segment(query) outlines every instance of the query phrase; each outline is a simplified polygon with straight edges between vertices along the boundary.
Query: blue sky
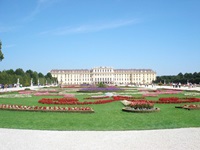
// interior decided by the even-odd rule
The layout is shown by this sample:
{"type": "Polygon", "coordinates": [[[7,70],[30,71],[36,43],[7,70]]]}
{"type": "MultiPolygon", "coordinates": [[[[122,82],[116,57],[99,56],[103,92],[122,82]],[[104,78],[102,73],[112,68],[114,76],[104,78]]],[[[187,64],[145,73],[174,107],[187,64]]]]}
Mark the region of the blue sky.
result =
{"type": "Polygon", "coordinates": [[[116,69],[151,69],[157,72],[157,75],[176,75],[181,72],[186,73],[200,72],[200,1],[198,0],[0,0],[0,39],[2,42],[2,49],[5,59],[0,64],[0,71],[4,70],[21,68],[25,71],[29,69],[45,74],[52,69],[90,69],[94,67],[103,66],[112,67],[116,69]]]}

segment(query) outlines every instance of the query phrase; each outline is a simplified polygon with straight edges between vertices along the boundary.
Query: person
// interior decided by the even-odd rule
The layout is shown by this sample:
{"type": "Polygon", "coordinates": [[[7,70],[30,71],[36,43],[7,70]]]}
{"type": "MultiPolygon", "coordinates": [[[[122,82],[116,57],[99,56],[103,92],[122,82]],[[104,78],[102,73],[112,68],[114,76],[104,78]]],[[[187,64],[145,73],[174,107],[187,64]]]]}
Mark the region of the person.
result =
{"type": "Polygon", "coordinates": [[[179,81],[179,88],[181,88],[181,83],[179,81]]]}
{"type": "Polygon", "coordinates": [[[173,85],[173,88],[175,88],[175,83],[171,84],[173,85]]]}

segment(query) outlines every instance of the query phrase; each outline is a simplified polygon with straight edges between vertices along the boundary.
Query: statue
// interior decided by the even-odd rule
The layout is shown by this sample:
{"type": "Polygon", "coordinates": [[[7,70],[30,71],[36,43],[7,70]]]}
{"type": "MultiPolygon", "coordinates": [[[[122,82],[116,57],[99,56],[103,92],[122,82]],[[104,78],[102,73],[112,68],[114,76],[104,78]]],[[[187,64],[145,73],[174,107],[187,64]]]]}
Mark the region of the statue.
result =
{"type": "Polygon", "coordinates": [[[31,77],[31,88],[33,85],[33,79],[31,77]]]}
{"type": "Polygon", "coordinates": [[[17,80],[17,87],[19,87],[20,86],[19,77],[17,80]]]}

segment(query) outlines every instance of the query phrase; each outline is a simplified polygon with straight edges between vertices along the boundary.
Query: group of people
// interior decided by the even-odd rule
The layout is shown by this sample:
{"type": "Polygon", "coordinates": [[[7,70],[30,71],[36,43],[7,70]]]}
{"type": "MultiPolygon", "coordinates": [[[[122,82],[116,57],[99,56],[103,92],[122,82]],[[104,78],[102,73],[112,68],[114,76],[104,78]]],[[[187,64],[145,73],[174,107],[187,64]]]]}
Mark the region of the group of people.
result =
{"type": "Polygon", "coordinates": [[[180,82],[178,83],[172,83],[173,88],[181,88],[181,83],[180,82]]]}
{"type": "Polygon", "coordinates": [[[9,88],[8,87],[8,85],[7,84],[3,85],[5,84],[1,84],[0,86],[2,90],[9,88]]]}
{"type": "MultiPolygon", "coordinates": [[[[182,86],[190,88],[196,87],[196,84],[193,84],[188,82],[187,85],[185,84],[182,86]]],[[[178,83],[172,83],[173,88],[181,88],[181,83],[180,82],[178,83]]]]}

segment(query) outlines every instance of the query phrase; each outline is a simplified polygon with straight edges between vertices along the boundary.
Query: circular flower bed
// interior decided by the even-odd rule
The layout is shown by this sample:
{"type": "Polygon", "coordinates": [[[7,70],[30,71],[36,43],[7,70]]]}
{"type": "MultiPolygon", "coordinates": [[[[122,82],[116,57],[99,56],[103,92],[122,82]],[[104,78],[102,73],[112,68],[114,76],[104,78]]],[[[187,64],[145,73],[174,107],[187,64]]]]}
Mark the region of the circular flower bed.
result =
{"type": "Polygon", "coordinates": [[[122,108],[123,111],[132,112],[146,113],[151,112],[156,112],[160,110],[159,108],[154,108],[154,103],[152,103],[148,101],[143,100],[141,101],[136,101],[132,102],[126,107],[122,108]]]}

